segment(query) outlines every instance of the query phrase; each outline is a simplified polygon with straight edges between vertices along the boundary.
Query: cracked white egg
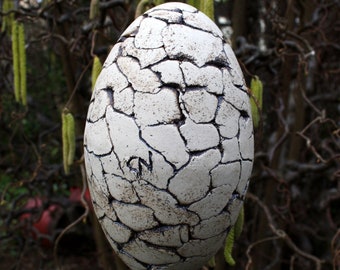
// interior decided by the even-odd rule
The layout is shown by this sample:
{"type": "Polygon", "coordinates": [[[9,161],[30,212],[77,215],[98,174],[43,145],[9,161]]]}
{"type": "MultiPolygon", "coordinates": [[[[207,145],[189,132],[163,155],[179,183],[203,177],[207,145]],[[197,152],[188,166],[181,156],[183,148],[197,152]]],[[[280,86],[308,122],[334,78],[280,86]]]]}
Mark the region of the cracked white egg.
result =
{"type": "Polygon", "coordinates": [[[89,187],[96,215],[108,240],[117,254],[132,269],[198,269],[211,258],[221,248],[230,229],[237,217],[244,200],[252,168],[254,153],[254,139],[249,98],[241,70],[229,43],[225,41],[219,28],[206,16],[191,6],[181,3],[167,3],[151,9],[134,21],[126,30],[112,49],[97,80],[89,106],[84,137],[84,155],[89,187]]]}

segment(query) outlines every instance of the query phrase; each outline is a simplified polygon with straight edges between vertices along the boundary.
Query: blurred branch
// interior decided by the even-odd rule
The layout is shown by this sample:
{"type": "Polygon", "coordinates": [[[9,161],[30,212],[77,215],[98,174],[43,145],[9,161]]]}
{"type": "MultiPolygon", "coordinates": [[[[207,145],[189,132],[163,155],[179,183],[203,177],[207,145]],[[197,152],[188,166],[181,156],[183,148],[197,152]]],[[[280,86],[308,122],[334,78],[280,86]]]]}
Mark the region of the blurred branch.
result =
{"type": "Polygon", "coordinates": [[[65,228],[63,230],[58,236],[55,242],[53,250],[53,254],[56,267],[58,270],[62,270],[63,268],[60,264],[59,258],[58,255],[58,246],[60,241],[66,232],[68,231],[79,223],[85,220],[89,213],[89,207],[84,197],[87,188],[86,175],[85,171],[84,164],[80,164],[80,168],[82,173],[82,190],[80,198],[82,204],[84,208],[85,209],[83,214],[65,228]]]}
{"type": "Polygon", "coordinates": [[[333,255],[333,270],[337,270],[340,265],[340,230],[339,227],[333,238],[331,243],[331,247],[333,255]]]}
{"type": "Polygon", "coordinates": [[[102,9],[107,9],[113,7],[117,5],[127,4],[130,1],[124,0],[111,0],[104,2],[100,2],[99,6],[101,10],[102,9]]]}
{"type": "MultiPolygon", "coordinates": [[[[268,226],[272,232],[275,236],[260,240],[256,243],[250,246],[249,250],[247,250],[247,254],[249,254],[251,248],[256,244],[267,241],[272,240],[280,239],[284,241],[293,251],[302,257],[306,258],[313,261],[315,263],[316,269],[317,270],[321,270],[321,266],[323,262],[324,261],[310,254],[305,252],[296,246],[296,245],[292,240],[287,234],[285,231],[277,228],[274,221],[269,209],[257,196],[249,192],[248,192],[246,196],[248,198],[257,203],[261,208],[265,214],[266,217],[268,222],[268,226]]],[[[249,258],[248,260],[248,264],[246,265],[251,264],[251,258],[249,263],[249,258]]]]}

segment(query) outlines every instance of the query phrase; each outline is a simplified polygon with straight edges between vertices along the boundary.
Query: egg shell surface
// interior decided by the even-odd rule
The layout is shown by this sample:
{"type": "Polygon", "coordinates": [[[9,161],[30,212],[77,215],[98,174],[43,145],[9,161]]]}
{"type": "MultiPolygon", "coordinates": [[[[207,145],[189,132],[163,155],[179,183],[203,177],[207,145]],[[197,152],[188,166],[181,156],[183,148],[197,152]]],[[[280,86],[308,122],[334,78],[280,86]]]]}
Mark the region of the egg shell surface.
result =
{"type": "Polygon", "coordinates": [[[151,9],[134,21],[126,30],[112,49],[105,62],[96,83],[89,106],[84,136],[84,156],[89,187],[95,212],[108,240],[117,254],[132,269],[198,269],[212,257],[222,246],[229,230],[236,220],[243,202],[252,168],[254,153],[254,139],[249,98],[241,69],[229,44],[225,41],[219,28],[205,15],[189,5],[181,3],[167,3],[151,9]]]}

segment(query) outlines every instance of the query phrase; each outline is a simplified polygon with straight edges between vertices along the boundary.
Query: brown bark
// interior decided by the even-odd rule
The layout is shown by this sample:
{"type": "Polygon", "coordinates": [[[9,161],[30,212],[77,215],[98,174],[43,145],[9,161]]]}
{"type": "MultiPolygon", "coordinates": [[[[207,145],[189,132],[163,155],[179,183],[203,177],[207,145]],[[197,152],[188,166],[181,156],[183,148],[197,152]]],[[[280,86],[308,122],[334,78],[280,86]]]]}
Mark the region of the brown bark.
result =
{"type": "Polygon", "coordinates": [[[240,36],[244,36],[246,32],[246,9],[247,7],[246,0],[236,0],[238,1],[233,1],[233,6],[231,22],[232,21],[233,34],[232,39],[232,44],[233,48],[237,47],[235,46],[236,38],[240,36]]]}

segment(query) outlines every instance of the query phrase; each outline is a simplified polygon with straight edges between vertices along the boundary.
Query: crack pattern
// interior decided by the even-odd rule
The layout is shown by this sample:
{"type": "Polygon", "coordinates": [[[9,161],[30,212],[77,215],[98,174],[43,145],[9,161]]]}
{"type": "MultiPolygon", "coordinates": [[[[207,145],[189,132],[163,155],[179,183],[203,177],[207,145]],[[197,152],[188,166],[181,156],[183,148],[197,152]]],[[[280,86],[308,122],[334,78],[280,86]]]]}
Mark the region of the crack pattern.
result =
{"type": "Polygon", "coordinates": [[[229,44],[224,41],[222,33],[210,19],[193,7],[180,3],[168,3],[153,8],[135,20],[126,30],[111,51],[97,80],[89,106],[84,137],[84,155],[88,181],[95,212],[113,249],[131,269],[198,269],[217,252],[237,217],[246,194],[254,156],[254,139],[249,98],[241,69],[229,44]]]}

